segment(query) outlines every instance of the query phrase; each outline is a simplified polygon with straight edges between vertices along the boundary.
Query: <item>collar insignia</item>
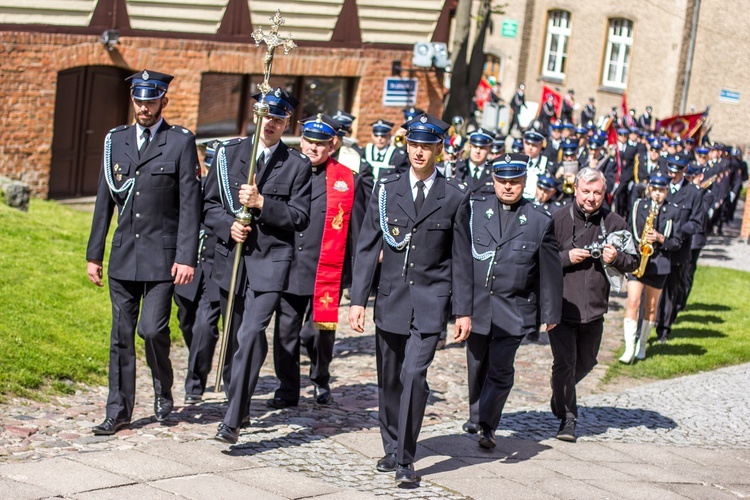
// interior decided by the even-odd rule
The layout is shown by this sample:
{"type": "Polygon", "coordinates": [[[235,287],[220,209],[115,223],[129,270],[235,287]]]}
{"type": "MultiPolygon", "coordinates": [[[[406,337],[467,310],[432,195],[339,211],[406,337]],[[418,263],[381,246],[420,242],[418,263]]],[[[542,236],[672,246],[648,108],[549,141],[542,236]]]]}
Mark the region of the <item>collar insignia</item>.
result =
{"type": "Polygon", "coordinates": [[[525,225],[527,221],[526,215],[525,214],[521,214],[519,217],[520,226],[521,225],[525,225]]]}
{"type": "Polygon", "coordinates": [[[494,210],[491,208],[490,208],[485,212],[485,216],[487,219],[491,219],[494,214],[494,210]]]}

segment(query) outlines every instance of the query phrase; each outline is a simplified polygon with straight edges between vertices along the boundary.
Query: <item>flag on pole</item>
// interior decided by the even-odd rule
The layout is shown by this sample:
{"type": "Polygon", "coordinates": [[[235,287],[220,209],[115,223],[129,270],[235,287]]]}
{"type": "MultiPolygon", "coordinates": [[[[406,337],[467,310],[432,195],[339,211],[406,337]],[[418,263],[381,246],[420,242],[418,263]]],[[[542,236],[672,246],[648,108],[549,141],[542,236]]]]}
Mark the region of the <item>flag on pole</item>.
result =
{"type": "Polygon", "coordinates": [[[483,110],[485,105],[490,99],[492,91],[492,86],[486,77],[483,75],[480,81],[475,92],[475,99],[477,106],[479,110],[483,110]]]}
{"type": "Polygon", "coordinates": [[[562,95],[551,88],[547,86],[543,86],[541,99],[540,104],[540,108],[546,101],[547,103],[548,96],[552,95],[553,99],[556,117],[559,118],[562,105],[562,95]]]}
{"type": "Polygon", "coordinates": [[[706,120],[708,115],[708,107],[704,112],[686,115],[678,115],[656,121],[656,130],[665,133],[671,137],[679,136],[682,138],[694,137],[699,132],[706,120]]]}

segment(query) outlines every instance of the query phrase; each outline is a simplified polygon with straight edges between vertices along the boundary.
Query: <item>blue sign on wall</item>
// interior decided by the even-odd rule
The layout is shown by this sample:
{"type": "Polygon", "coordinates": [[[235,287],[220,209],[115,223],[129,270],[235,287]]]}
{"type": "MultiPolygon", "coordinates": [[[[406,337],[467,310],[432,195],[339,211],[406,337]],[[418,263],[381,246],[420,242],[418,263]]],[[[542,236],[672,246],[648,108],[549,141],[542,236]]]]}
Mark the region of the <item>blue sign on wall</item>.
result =
{"type": "Polygon", "coordinates": [[[738,104],[740,99],[740,93],[738,92],[725,89],[721,89],[719,99],[719,101],[729,103],[738,104]]]}
{"type": "Polygon", "coordinates": [[[395,77],[393,78],[385,78],[384,86],[383,101],[383,106],[397,106],[401,107],[412,106],[416,105],[417,91],[417,78],[405,79],[395,77]]]}

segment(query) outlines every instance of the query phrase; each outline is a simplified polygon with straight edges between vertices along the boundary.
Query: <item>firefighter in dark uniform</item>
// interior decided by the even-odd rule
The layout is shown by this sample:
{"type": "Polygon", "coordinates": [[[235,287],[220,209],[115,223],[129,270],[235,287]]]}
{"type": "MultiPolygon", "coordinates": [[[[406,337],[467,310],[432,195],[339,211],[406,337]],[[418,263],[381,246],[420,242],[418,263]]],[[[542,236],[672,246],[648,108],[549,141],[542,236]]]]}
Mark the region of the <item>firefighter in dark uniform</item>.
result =
{"type": "Polygon", "coordinates": [[[539,207],[551,215],[563,207],[565,205],[554,198],[557,194],[558,184],[552,176],[542,175],[537,178],[537,186],[536,197],[532,204],[539,207]]]}
{"type": "Polygon", "coordinates": [[[525,335],[536,333],[542,322],[551,327],[559,322],[562,302],[562,270],[551,216],[542,208],[522,198],[528,157],[521,154],[505,154],[492,162],[494,184],[471,196],[471,228],[474,277],[474,302],[472,320],[472,333],[467,340],[467,357],[470,409],[470,420],[463,425],[464,432],[480,432],[479,445],[486,448],[495,448],[495,432],[505,403],[513,385],[514,375],[513,363],[518,346],[525,335]]]}
{"type": "Polygon", "coordinates": [[[382,269],[378,284],[375,305],[376,345],[380,430],[386,455],[377,462],[377,471],[396,472],[396,482],[413,483],[419,481],[413,465],[419,435],[429,392],[426,375],[435,353],[440,334],[451,314],[455,316],[454,341],[465,341],[471,329],[472,275],[465,272],[472,264],[469,230],[469,189],[454,178],[447,180],[435,170],[436,157],[442,152],[444,134],[450,125],[426,113],[404,124],[411,167],[407,173],[391,175],[379,181],[371,198],[358,240],[349,318],[350,326],[359,333],[364,329],[365,309],[375,270],[382,250],[382,269]]]}
{"type": "Polygon", "coordinates": [[[226,302],[229,293],[237,294],[231,320],[238,327],[231,332],[231,375],[227,389],[228,409],[214,439],[230,444],[237,443],[239,428],[248,415],[250,403],[268,348],[265,331],[287,284],[293,254],[294,234],[305,229],[309,224],[311,185],[311,167],[308,159],[282,142],[281,137],[298,102],[296,98],[280,88],[266,96],[269,112],[258,125],[262,130],[257,150],[257,167],[254,184],[247,184],[247,176],[253,147],[251,139],[235,139],[222,143],[217,150],[214,171],[207,179],[205,194],[205,223],[218,237],[212,276],[221,287],[223,311],[226,317],[226,302]],[[235,252],[242,248],[243,253],[234,291],[230,290],[235,252]],[[244,206],[251,208],[253,223],[246,227],[234,219],[244,206]]]}
{"type": "Polygon", "coordinates": [[[488,157],[493,143],[494,135],[486,130],[480,128],[473,132],[469,137],[469,157],[466,159],[458,160],[455,169],[456,170],[455,177],[460,181],[466,184],[473,193],[487,185],[492,183],[492,179],[491,170],[488,163],[488,157]]]}
{"type": "Polygon", "coordinates": [[[197,258],[201,205],[200,174],[194,135],[182,127],[168,125],[161,115],[169,101],[166,95],[172,76],[146,69],[128,78],[131,82],[131,95],[136,125],[118,127],[107,133],[90,237],[86,253],[88,277],[95,285],[102,286],[102,263],[107,235],[113,213],[117,207],[118,223],[113,238],[108,270],[113,316],[110,347],[109,388],[105,421],[92,429],[95,435],[110,435],[130,424],[135,398],[135,330],[144,339],[147,364],[151,368],[155,393],[154,412],[157,420],[164,421],[173,408],[172,388],[173,372],[169,357],[170,345],[169,321],[174,286],[192,282],[197,258]]]}
{"type": "Polygon", "coordinates": [[[303,119],[301,150],[310,160],[312,165],[312,179],[310,221],[308,228],[294,233],[294,253],[288,281],[276,311],[274,331],[274,367],[280,385],[273,398],[267,401],[268,406],[279,409],[297,405],[300,397],[300,346],[303,345],[310,359],[309,377],[314,386],[314,394],[317,404],[327,404],[332,401],[329,366],[332,361],[342,281],[348,266],[355,235],[360,222],[352,219],[353,213],[363,213],[362,209],[355,210],[355,204],[363,201],[364,195],[359,177],[330,156],[333,141],[339,124],[326,114],[303,119]]]}
{"type": "MultiPolygon", "coordinates": [[[[177,313],[180,329],[189,352],[188,365],[185,381],[185,404],[196,404],[201,402],[211,368],[215,347],[219,335],[218,326],[220,315],[220,294],[218,285],[209,278],[213,264],[216,238],[212,231],[204,225],[200,226],[198,258],[193,281],[187,284],[175,286],[174,299],[178,309],[177,313]]],[[[205,165],[207,174],[211,166],[218,141],[210,141],[206,146],[205,165]]],[[[205,183],[205,175],[201,181],[205,183]]]]}
{"type": "Polygon", "coordinates": [[[583,126],[587,126],[596,122],[596,109],[594,104],[595,100],[593,97],[589,97],[587,104],[583,108],[581,112],[580,119],[580,124],[583,126]]]}

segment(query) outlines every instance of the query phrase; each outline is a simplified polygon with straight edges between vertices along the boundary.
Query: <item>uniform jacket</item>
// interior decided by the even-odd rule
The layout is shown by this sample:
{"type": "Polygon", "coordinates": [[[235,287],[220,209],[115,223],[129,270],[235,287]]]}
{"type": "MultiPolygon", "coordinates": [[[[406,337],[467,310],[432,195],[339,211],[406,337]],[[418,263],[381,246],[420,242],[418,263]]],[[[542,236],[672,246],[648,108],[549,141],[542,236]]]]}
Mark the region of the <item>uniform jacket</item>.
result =
{"type": "MultiPolygon", "coordinates": [[[[284,291],[291,294],[301,296],[313,296],[324,228],[327,205],[326,176],[326,164],[316,167],[312,167],[310,217],[310,224],[305,230],[294,232],[294,256],[291,265],[288,283],[284,291]]],[[[348,229],[346,260],[343,275],[350,276],[353,248],[361,223],[362,209],[358,209],[356,205],[364,203],[365,194],[361,177],[355,174],[354,179],[354,185],[349,187],[354,191],[354,201],[348,229]]]]}
{"type": "MultiPolygon", "coordinates": [[[[657,242],[653,243],[654,252],[649,258],[644,274],[651,276],[668,274],[671,270],[671,254],[682,246],[682,238],[680,232],[680,215],[677,207],[665,202],[660,208],[654,223],[654,229],[666,237],[663,244],[657,242]]],[[[631,231],[637,244],[640,244],[643,229],[651,207],[651,200],[644,198],[640,198],[634,204],[631,215],[631,231]]]]}
{"type": "Polygon", "coordinates": [[[704,229],[704,220],[705,214],[702,209],[702,194],[700,188],[683,178],[681,188],[675,193],[668,192],[666,200],[667,202],[675,205],[678,209],[680,222],[679,226],[682,245],[672,255],[672,264],[683,264],[687,262],[691,259],[691,235],[701,233],[704,229]]]}
{"type": "Polygon", "coordinates": [[[704,220],[703,229],[702,231],[691,236],[691,250],[700,249],[704,248],[707,243],[707,236],[709,229],[709,225],[714,209],[713,207],[715,200],[712,190],[709,188],[700,190],[702,194],[701,203],[702,207],[701,210],[704,215],[703,220],[704,220]]]}
{"type": "MultiPolygon", "coordinates": [[[[607,311],[610,287],[604,271],[601,259],[588,258],[576,264],[572,264],[569,257],[569,251],[573,248],[582,248],[596,241],[602,242],[601,223],[603,218],[606,233],[621,230],[630,231],[628,223],[620,216],[603,207],[587,218],[574,201],[566,209],[560,210],[553,215],[555,230],[563,271],[564,282],[562,320],[576,323],[588,323],[602,318],[607,311]]],[[[638,257],[619,251],[612,266],[623,273],[635,270],[638,264],[638,257]]]]}
{"type": "Polygon", "coordinates": [[[358,240],[351,296],[351,305],[366,305],[381,249],[383,256],[375,307],[375,322],[378,327],[392,333],[408,335],[412,321],[417,330],[424,333],[438,333],[444,329],[449,315],[471,316],[472,298],[471,250],[469,232],[469,189],[455,179],[447,180],[439,173],[417,217],[408,174],[398,174],[384,178],[378,183],[369,203],[358,240]],[[381,186],[385,190],[386,198],[384,210],[386,229],[398,244],[409,235],[412,239],[404,249],[398,250],[385,243],[379,213],[379,195],[381,186]]]}
{"type": "Polygon", "coordinates": [[[105,242],[114,209],[118,208],[118,224],[113,236],[108,272],[111,278],[128,281],[172,281],[171,268],[175,263],[196,266],[201,206],[201,186],[198,179],[199,169],[194,134],[179,126],[172,127],[164,120],[139,159],[135,126],[121,126],[110,131],[111,153],[107,158],[106,148],[99,180],[91,232],[86,253],[87,260],[103,261],[105,242]],[[115,190],[125,189],[119,193],[113,192],[107,182],[105,173],[108,169],[115,190]]]}
{"type": "Polygon", "coordinates": [[[554,232],[554,222],[550,215],[542,209],[523,199],[512,208],[512,213],[505,228],[501,228],[500,218],[503,208],[492,188],[471,195],[474,284],[474,302],[472,318],[472,334],[488,335],[493,327],[506,335],[519,336],[534,332],[540,323],[559,324],[562,304],[562,270],[554,232]],[[495,254],[486,260],[478,260],[479,256],[487,256],[491,251],[495,254]]]}
{"type": "Polygon", "coordinates": [[[491,169],[487,162],[481,167],[481,173],[479,178],[472,177],[468,159],[464,159],[456,161],[455,172],[455,178],[468,186],[470,191],[473,193],[483,189],[488,185],[492,186],[493,182],[493,178],[491,169]]]}
{"type": "MultiPolygon", "coordinates": [[[[239,287],[247,277],[247,285],[251,290],[259,292],[281,291],[286,287],[293,254],[294,232],[304,230],[309,224],[311,185],[311,167],[309,159],[281,142],[271,157],[255,176],[260,193],[264,198],[263,211],[253,210],[254,218],[251,231],[243,245],[243,261],[237,281],[239,294],[245,292],[239,287]]],[[[217,150],[211,173],[206,182],[204,210],[205,223],[216,235],[215,258],[211,276],[223,290],[229,291],[236,246],[231,238],[230,229],[235,219],[230,207],[241,208],[238,197],[240,186],[247,183],[249,163],[252,153],[252,140],[234,139],[221,144],[217,150]],[[220,187],[222,167],[222,157],[226,154],[226,167],[229,195],[220,187]]]]}

